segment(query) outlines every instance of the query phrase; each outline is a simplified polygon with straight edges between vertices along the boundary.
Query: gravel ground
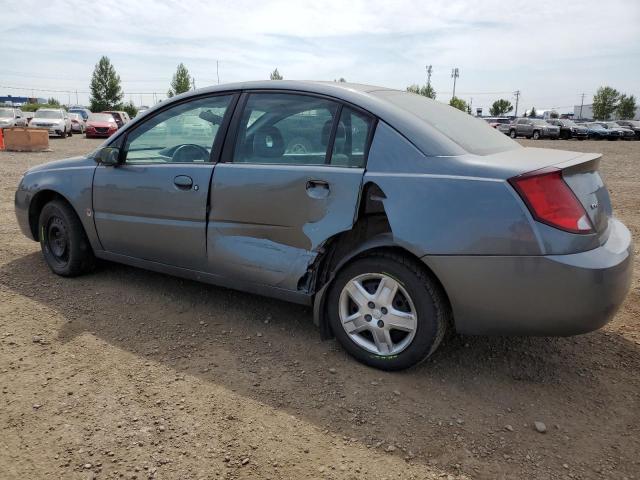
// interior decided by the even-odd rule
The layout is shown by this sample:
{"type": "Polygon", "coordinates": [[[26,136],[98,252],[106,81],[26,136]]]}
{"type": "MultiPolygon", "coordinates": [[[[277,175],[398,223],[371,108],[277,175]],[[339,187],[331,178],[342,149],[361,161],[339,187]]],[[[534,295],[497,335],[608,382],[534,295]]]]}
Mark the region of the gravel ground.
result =
{"type": "MultiPolygon", "coordinates": [[[[600,331],[572,338],[509,338],[453,337],[427,362],[406,372],[386,373],[366,368],[348,357],[334,341],[321,342],[307,308],[114,264],[104,264],[93,274],[75,279],[62,279],[50,273],[39,253],[39,246],[20,235],[13,215],[13,195],[20,176],[29,166],[90,151],[101,142],[76,136],[69,139],[51,139],[51,152],[33,154],[0,152],[0,432],[0,476],[4,479],[146,478],[173,479],[257,478],[261,479],[322,478],[635,479],[640,478],[640,304],[638,264],[631,293],[613,321],[600,331]]],[[[523,141],[526,145],[605,153],[602,170],[612,194],[616,214],[630,227],[637,242],[640,231],[640,142],[523,141]]]]}

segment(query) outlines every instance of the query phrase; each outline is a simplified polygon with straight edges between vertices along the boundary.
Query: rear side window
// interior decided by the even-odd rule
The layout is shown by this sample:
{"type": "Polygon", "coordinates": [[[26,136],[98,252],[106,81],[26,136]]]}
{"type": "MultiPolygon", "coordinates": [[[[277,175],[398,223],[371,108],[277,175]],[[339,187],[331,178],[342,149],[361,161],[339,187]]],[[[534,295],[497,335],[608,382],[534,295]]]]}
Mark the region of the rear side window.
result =
{"type": "Polygon", "coordinates": [[[234,152],[233,163],[309,165],[324,165],[331,132],[338,106],[335,102],[321,98],[297,94],[265,93],[255,93],[249,95],[239,126],[234,152]]]}
{"type": "Polygon", "coordinates": [[[366,158],[366,149],[373,121],[368,115],[363,114],[345,106],[342,110],[339,123],[335,133],[335,139],[330,163],[334,166],[355,167],[364,167],[366,158]]]}

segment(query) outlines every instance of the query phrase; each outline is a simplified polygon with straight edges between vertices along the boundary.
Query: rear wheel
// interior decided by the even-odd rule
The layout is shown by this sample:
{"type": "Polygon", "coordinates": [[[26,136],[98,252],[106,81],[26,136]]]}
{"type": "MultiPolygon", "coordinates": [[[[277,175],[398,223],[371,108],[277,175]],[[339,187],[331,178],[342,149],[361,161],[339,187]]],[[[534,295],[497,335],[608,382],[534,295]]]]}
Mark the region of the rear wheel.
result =
{"type": "Polygon", "coordinates": [[[44,257],[51,270],[55,273],[62,276],[76,276],[91,270],[94,265],[95,259],[92,250],[80,221],[75,212],[65,201],[55,200],[44,205],[39,217],[39,239],[44,257]]]}
{"type": "Polygon", "coordinates": [[[384,252],[361,258],[348,265],[337,276],[329,292],[328,307],[329,322],[336,337],[346,351],[363,363],[384,370],[398,370],[410,367],[424,360],[435,351],[444,336],[449,317],[448,305],[444,294],[435,281],[421,265],[407,257],[397,254],[384,252]]]}

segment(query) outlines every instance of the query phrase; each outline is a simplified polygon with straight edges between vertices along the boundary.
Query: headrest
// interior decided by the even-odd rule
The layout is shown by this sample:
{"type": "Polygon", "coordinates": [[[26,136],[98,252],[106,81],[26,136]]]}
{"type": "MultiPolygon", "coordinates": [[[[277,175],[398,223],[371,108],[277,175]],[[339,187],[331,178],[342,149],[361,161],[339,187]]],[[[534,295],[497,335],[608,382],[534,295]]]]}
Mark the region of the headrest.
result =
{"type": "MultiPolygon", "coordinates": [[[[322,131],[321,143],[324,147],[328,145],[329,139],[333,125],[333,120],[328,120],[324,123],[322,131]]],[[[345,128],[342,122],[340,122],[337,129],[336,134],[336,141],[344,140],[346,137],[346,133],[345,128]]]]}
{"type": "Polygon", "coordinates": [[[284,139],[279,129],[274,126],[264,126],[257,130],[254,135],[253,146],[253,154],[258,157],[276,158],[283,156],[285,150],[284,139]]]}

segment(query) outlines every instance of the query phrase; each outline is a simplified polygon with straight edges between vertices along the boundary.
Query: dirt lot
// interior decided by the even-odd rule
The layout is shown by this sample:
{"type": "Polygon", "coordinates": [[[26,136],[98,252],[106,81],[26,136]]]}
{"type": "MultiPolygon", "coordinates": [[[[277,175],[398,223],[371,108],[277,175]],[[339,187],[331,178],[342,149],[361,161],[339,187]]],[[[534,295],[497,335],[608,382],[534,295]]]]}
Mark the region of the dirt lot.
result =
{"type": "MultiPolygon", "coordinates": [[[[101,142],[75,136],[69,140],[51,139],[52,152],[35,154],[0,153],[0,477],[4,479],[131,478],[187,479],[214,478],[337,478],[627,479],[640,478],[640,298],[637,247],[634,289],[613,322],[599,332],[572,338],[493,338],[453,337],[431,360],[414,369],[399,373],[383,373],[363,366],[350,359],[334,341],[321,342],[307,308],[113,264],[102,265],[94,274],[76,279],[61,279],[50,273],[39,253],[39,246],[20,235],[13,215],[13,195],[20,176],[31,165],[90,151],[101,142]],[[547,433],[536,432],[535,421],[546,423],[547,433]]],[[[640,142],[524,141],[535,146],[605,153],[602,169],[618,216],[630,227],[637,242],[640,238],[640,142]]]]}

